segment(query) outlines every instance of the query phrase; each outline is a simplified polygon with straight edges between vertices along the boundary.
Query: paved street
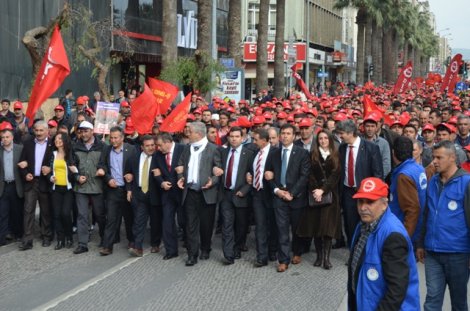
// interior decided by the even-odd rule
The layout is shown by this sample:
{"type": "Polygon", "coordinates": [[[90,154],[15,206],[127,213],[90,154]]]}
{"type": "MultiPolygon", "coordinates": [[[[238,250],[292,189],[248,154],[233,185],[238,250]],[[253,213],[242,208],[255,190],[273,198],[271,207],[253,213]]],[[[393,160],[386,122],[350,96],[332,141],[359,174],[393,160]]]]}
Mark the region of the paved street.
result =
{"type": "MultiPolygon", "coordinates": [[[[133,258],[128,256],[125,242],[115,246],[114,253],[106,258],[98,255],[96,232],[90,246],[90,252],[82,255],[73,255],[71,250],[54,251],[53,247],[43,248],[37,239],[32,251],[19,252],[15,243],[0,248],[0,298],[3,310],[193,310],[346,310],[345,290],[347,278],[345,262],[348,253],[345,249],[332,251],[333,270],[327,271],[311,266],[315,256],[313,252],[303,257],[304,261],[298,266],[291,265],[286,273],[281,274],[276,272],[274,262],[263,268],[253,268],[252,264],[255,257],[253,234],[251,234],[248,245],[250,250],[232,266],[221,265],[220,235],[215,236],[214,250],[209,260],[200,262],[194,267],[184,267],[185,251],[180,249],[181,257],[168,261],[162,261],[163,254],[150,254],[148,248],[144,258],[133,258]]],[[[424,298],[425,291],[422,265],[420,265],[421,281],[421,293],[424,298]]],[[[450,310],[447,297],[446,310],[450,310]]]]}

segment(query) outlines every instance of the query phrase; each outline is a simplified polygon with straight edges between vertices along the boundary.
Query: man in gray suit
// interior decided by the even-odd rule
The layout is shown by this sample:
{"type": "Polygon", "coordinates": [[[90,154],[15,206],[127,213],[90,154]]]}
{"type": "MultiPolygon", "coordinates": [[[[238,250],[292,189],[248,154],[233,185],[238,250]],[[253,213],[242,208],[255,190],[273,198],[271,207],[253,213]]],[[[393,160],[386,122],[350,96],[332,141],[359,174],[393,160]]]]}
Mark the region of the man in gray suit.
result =
{"type": "Polygon", "coordinates": [[[222,237],[223,251],[225,259],[224,264],[233,264],[235,259],[241,258],[241,248],[245,243],[248,226],[249,208],[249,202],[248,195],[251,189],[251,185],[246,182],[246,176],[249,171],[253,161],[253,152],[242,144],[243,139],[241,127],[232,127],[229,132],[228,137],[228,148],[221,150],[222,161],[224,168],[224,173],[222,177],[220,188],[221,188],[220,194],[221,198],[220,207],[223,221],[222,230],[222,237]]]}
{"type": "Polygon", "coordinates": [[[6,245],[6,237],[10,230],[13,235],[17,238],[22,237],[23,227],[23,186],[18,165],[17,167],[23,147],[13,143],[14,135],[13,129],[10,124],[0,132],[2,145],[0,148],[0,246],[6,245]]]}
{"type": "Polygon", "coordinates": [[[183,152],[181,156],[176,170],[178,174],[178,187],[183,190],[182,201],[186,216],[186,229],[188,258],[186,262],[186,266],[192,266],[197,263],[197,259],[200,247],[201,255],[200,259],[208,259],[211,249],[211,241],[214,223],[216,202],[217,203],[219,177],[214,175],[213,170],[214,167],[222,168],[220,154],[216,145],[209,143],[206,137],[206,126],[201,122],[193,122],[188,124],[188,128],[190,144],[183,152]]]}

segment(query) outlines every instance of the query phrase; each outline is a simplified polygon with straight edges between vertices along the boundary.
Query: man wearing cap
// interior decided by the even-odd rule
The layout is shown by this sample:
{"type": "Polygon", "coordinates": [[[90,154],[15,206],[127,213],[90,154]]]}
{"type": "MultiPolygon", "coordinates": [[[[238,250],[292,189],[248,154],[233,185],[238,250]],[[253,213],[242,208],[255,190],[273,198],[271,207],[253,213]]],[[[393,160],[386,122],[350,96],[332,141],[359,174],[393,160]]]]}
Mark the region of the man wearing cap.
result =
{"type": "Polygon", "coordinates": [[[65,111],[63,106],[61,105],[57,105],[54,109],[54,116],[52,119],[57,122],[58,126],[62,125],[66,125],[69,131],[72,127],[72,123],[71,123],[69,118],[65,116],[65,111]]]}
{"type": "Polygon", "coordinates": [[[304,118],[299,122],[298,126],[300,131],[300,138],[294,141],[294,144],[303,148],[309,152],[310,152],[314,149],[316,144],[314,135],[313,124],[310,118],[304,118]]]}
{"type": "Polygon", "coordinates": [[[456,143],[462,147],[462,148],[470,144],[470,117],[462,114],[457,119],[457,126],[458,132],[456,137],[455,142],[456,143]]]}
{"type": "Polygon", "coordinates": [[[21,251],[32,249],[33,245],[36,204],[39,202],[40,212],[40,226],[42,242],[42,247],[49,247],[52,239],[51,223],[52,219],[51,208],[49,204],[49,181],[46,176],[50,171],[50,167],[47,166],[52,150],[52,146],[48,136],[48,126],[45,121],[39,120],[34,125],[34,132],[35,136],[25,142],[20,158],[20,162],[26,163],[21,168],[21,174],[24,181],[24,195],[25,199],[24,206],[24,232],[23,241],[19,248],[21,251]]]}
{"type": "MultiPolygon", "coordinates": [[[[71,115],[70,116],[70,121],[72,125],[76,125],[75,124],[77,121],[77,117],[79,113],[83,113],[86,115],[87,115],[85,109],[88,108],[86,104],[86,98],[83,96],[81,96],[77,98],[76,103],[76,110],[72,111],[71,115]]],[[[90,121],[89,117],[88,119],[87,117],[87,121],[90,121]]]]}
{"type": "Polygon", "coordinates": [[[363,179],[370,177],[384,178],[382,162],[380,155],[380,151],[377,145],[359,137],[357,128],[352,120],[347,120],[336,123],[336,130],[342,141],[342,143],[339,148],[341,171],[340,183],[341,203],[343,211],[344,224],[348,245],[351,245],[352,237],[355,228],[360,219],[356,206],[356,202],[352,197],[363,179]]]}
{"type": "Polygon", "coordinates": [[[469,276],[470,242],[470,174],[459,168],[456,162],[456,148],[452,142],[444,140],[436,144],[433,148],[433,163],[437,173],[429,180],[426,201],[423,225],[423,233],[418,246],[417,255],[419,261],[425,264],[426,287],[427,291],[423,310],[441,310],[443,302],[446,285],[448,285],[451,299],[452,310],[467,310],[467,287],[469,276]]]}
{"type": "Polygon", "coordinates": [[[386,178],[391,171],[391,149],[389,143],[383,138],[377,135],[378,127],[379,122],[381,117],[376,113],[372,112],[364,118],[363,124],[364,130],[364,139],[373,143],[377,145],[379,149],[382,160],[383,174],[386,178]]]}
{"type": "Polygon", "coordinates": [[[420,310],[419,291],[419,281],[415,258],[411,241],[403,225],[391,211],[388,207],[388,186],[379,178],[370,177],[363,179],[357,192],[353,197],[357,202],[357,210],[360,217],[360,222],[357,226],[352,240],[350,257],[348,263],[348,310],[420,310]]]}
{"type": "Polygon", "coordinates": [[[64,109],[66,113],[66,117],[70,117],[72,109],[73,103],[73,93],[71,89],[67,89],[65,92],[65,96],[60,102],[60,104],[64,109]]]}
{"type": "Polygon", "coordinates": [[[95,137],[93,133],[93,125],[87,121],[82,121],[77,128],[79,138],[74,145],[73,149],[75,157],[78,174],[74,188],[77,211],[77,221],[78,247],[74,250],[74,254],[80,254],[88,251],[89,233],[89,204],[91,201],[92,210],[95,220],[99,227],[99,233],[102,243],[105,225],[105,214],[103,192],[103,183],[102,178],[98,176],[97,171],[101,166],[100,161],[104,146],[103,142],[95,137]]]}
{"type": "Polygon", "coordinates": [[[0,118],[2,118],[10,123],[13,127],[14,128],[16,128],[15,116],[13,112],[10,111],[10,100],[6,99],[2,99],[1,103],[0,118]]]}
{"type": "Polygon", "coordinates": [[[413,157],[413,144],[412,140],[405,136],[401,136],[395,140],[393,148],[393,156],[395,167],[391,175],[390,196],[390,210],[396,215],[398,219],[402,221],[413,243],[415,243],[419,235],[421,228],[426,195],[427,181],[425,171],[423,166],[417,163],[413,157]]]}
{"type": "Polygon", "coordinates": [[[23,147],[24,146],[13,143],[14,133],[13,128],[9,123],[3,122],[0,126],[1,143],[0,152],[0,238],[0,246],[5,245],[8,232],[17,239],[21,238],[23,234],[23,183],[21,179],[20,170],[17,164],[19,162],[23,147]]]}
{"type": "Polygon", "coordinates": [[[15,123],[17,124],[15,134],[15,142],[18,143],[22,143],[22,142],[27,134],[29,134],[29,118],[27,118],[23,112],[23,106],[21,102],[20,101],[16,101],[13,106],[14,116],[15,123]]]}
{"type": "Polygon", "coordinates": [[[457,161],[457,165],[460,165],[460,163],[464,163],[467,159],[465,152],[463,151],[461,146],[456,143],[455,144],[456,129],[454,126],[448,123],[440,123],[436,128],[436,142],[440,142],[446,140],[450,141],[454,143],[456,149],[457,161]]]}

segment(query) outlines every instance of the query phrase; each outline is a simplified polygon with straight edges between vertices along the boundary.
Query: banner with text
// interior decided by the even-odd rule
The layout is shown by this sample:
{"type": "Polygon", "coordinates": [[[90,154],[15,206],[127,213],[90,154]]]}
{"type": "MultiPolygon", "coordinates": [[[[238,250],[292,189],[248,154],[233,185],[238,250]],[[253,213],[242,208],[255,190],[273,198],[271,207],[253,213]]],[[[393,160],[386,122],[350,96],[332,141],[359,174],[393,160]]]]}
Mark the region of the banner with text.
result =
{"type": "Polygon", "coordinates": [[[96,116],[94,128],[94,133],[101,134],[109,134],[110,128],[117,125],[117,123],[119,116],[120,107],[120,103],[98,102],[96,108],[96,116]]]}
{"type": "Polygon", "coordinates": [[[235,100],[237,102],[244,98],[244,87],[243,83],[244,81],[243,74],[243,70],[232,70],[228,71],[222,72],[216,75],[216,86],[212,93],[213,97],[217,96],[222,99],[227,98],[235,100]]]}

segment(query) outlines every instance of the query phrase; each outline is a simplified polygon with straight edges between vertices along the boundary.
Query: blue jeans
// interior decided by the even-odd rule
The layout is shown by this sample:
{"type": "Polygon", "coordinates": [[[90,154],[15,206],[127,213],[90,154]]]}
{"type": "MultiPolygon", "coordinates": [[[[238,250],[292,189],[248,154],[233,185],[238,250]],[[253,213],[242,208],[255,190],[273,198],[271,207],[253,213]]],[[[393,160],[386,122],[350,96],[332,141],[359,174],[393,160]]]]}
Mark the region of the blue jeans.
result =
{"type": "Polygon", "coordinates": [[[469,278],[469,254],[463,253],[441,253],[426,251],[425,264],[425,271],[427,292],[424,307],[424,311],[442,310],[443,301],[445,292],[446,285],[448,285],[450,294],[452,309],[454,311],[463,311],[468,310],[467,301],[467,285],[469,278]]]}

